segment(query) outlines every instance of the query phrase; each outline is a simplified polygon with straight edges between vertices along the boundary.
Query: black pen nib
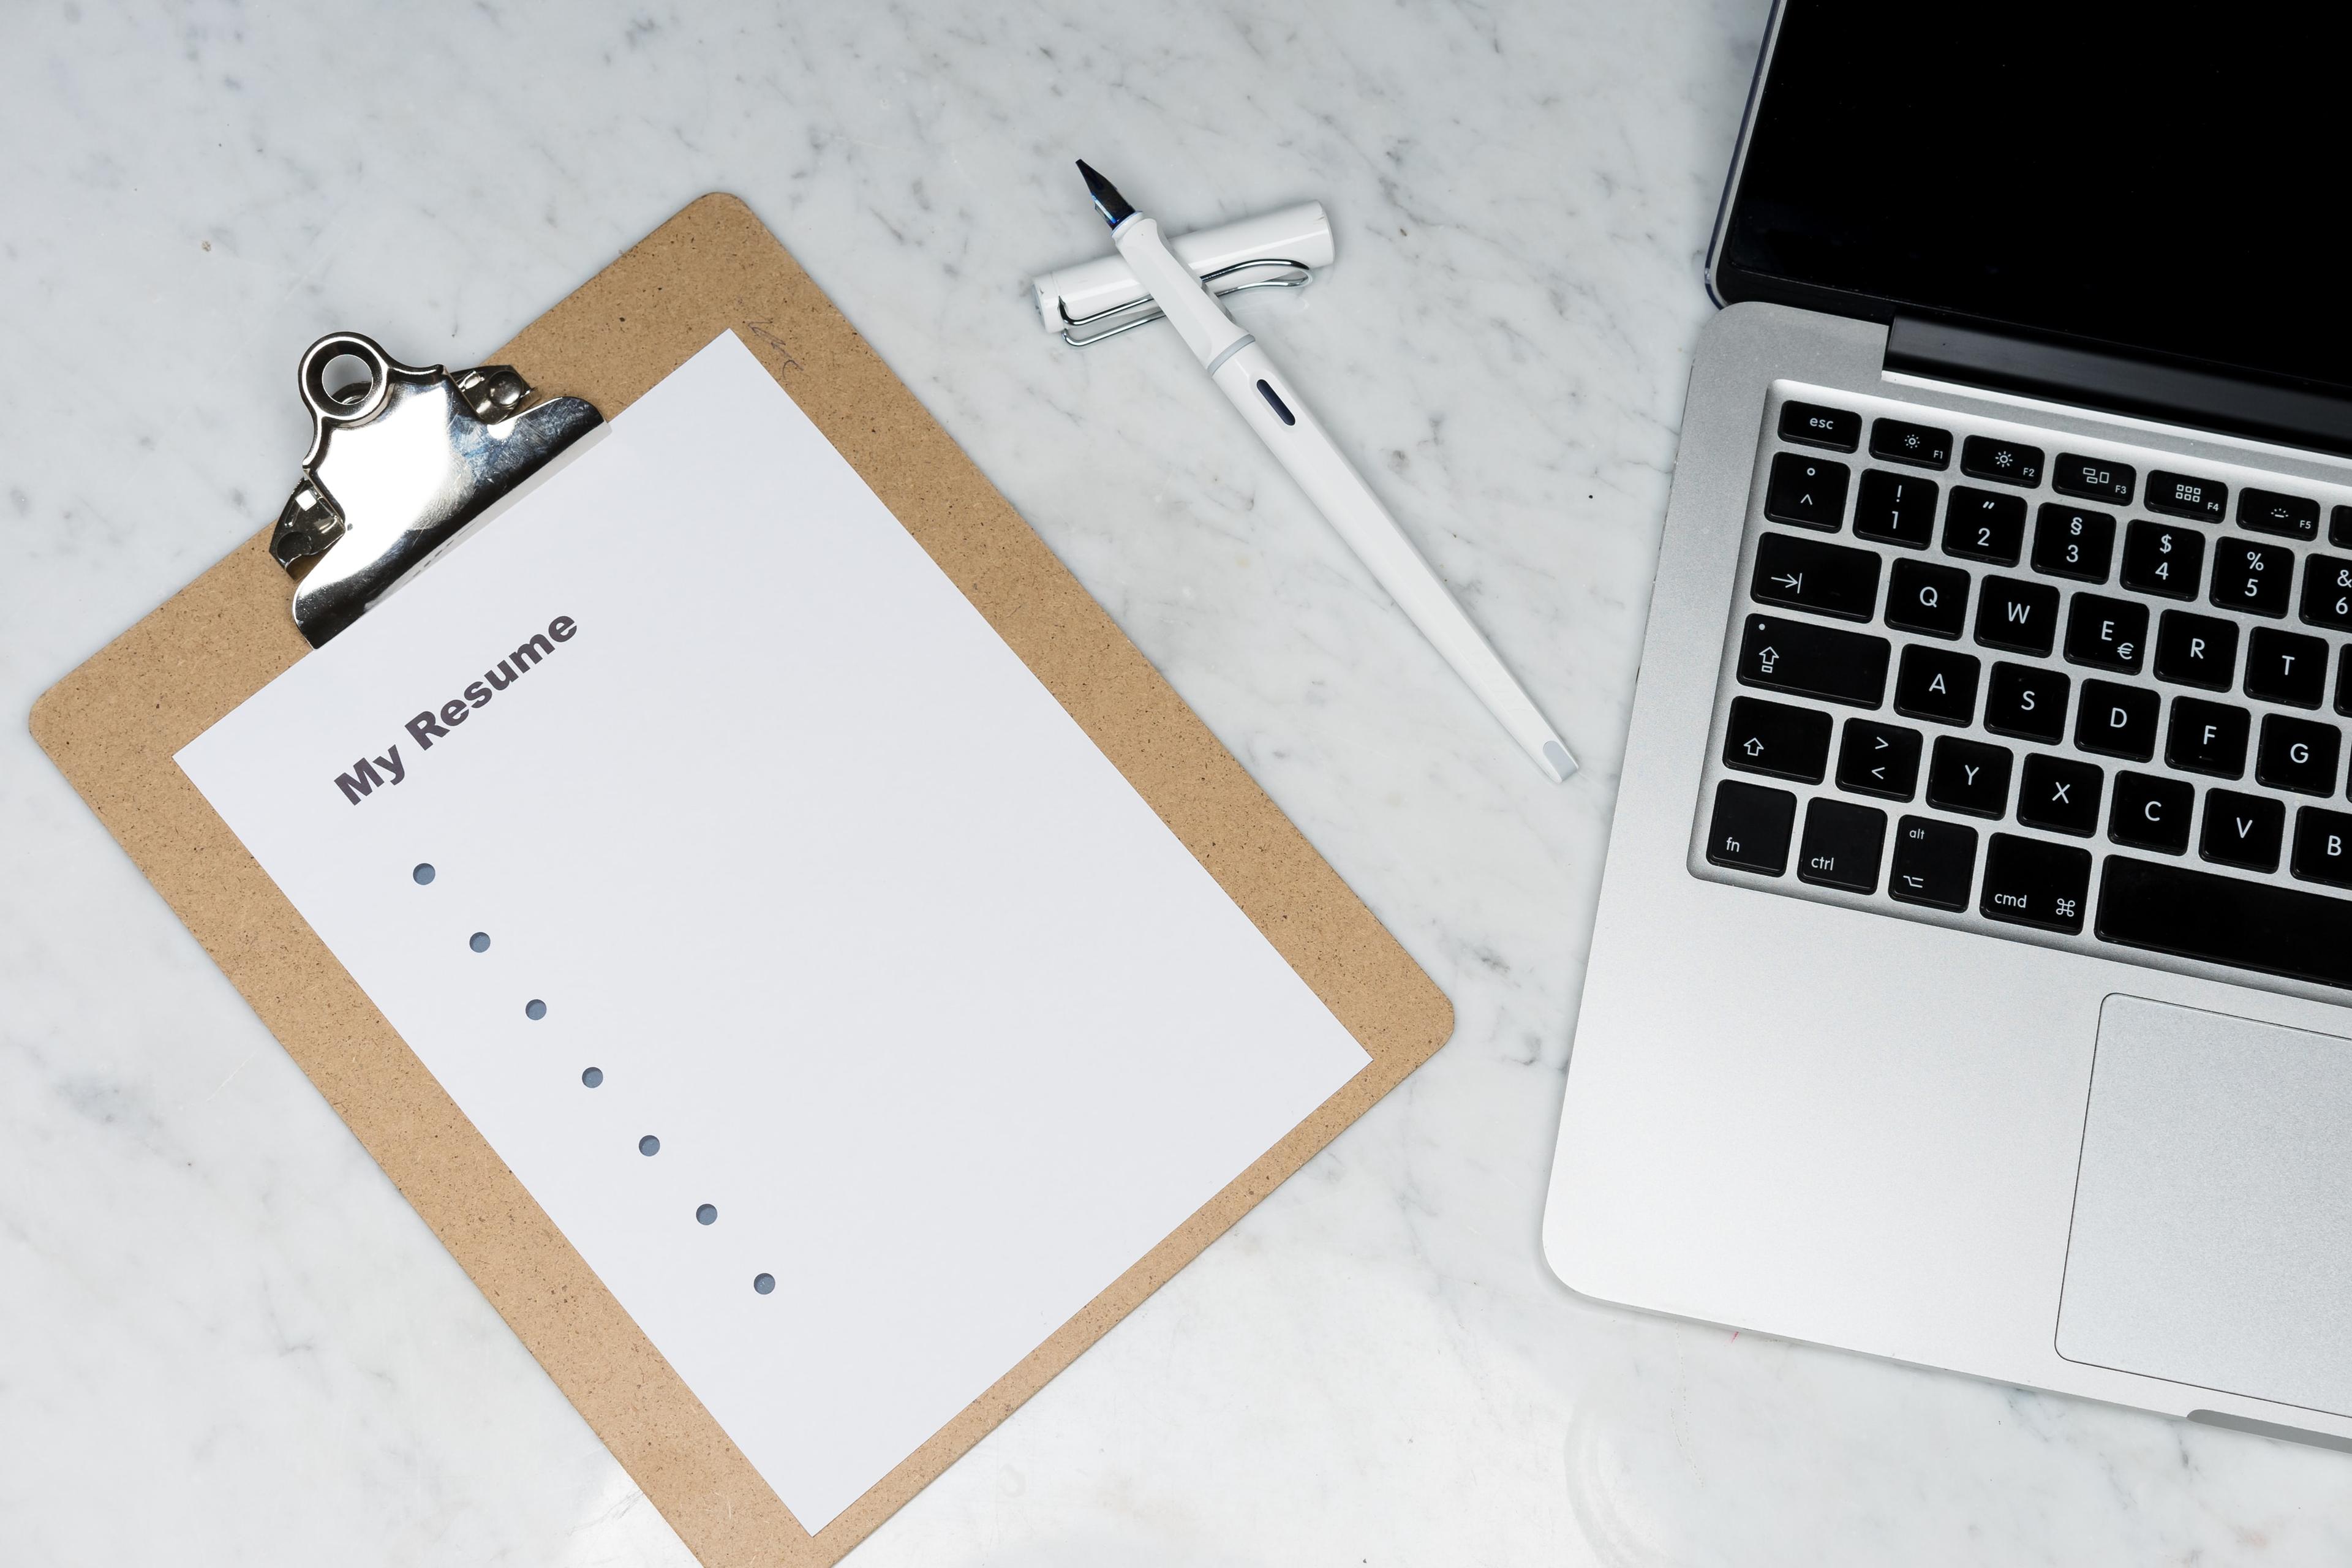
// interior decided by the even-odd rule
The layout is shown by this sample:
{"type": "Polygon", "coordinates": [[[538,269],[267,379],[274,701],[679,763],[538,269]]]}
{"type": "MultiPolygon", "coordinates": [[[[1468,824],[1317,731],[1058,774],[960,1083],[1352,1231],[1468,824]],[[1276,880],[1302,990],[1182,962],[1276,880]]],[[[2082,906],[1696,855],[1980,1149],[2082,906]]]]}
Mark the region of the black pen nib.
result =
{"type": "Polygon", "coordinates": [[[1094,205],[1113,230],[1134,214],[1134,209],[1110,183],[1081,159],[1076,163],[1086,183],[1094,205]]]}

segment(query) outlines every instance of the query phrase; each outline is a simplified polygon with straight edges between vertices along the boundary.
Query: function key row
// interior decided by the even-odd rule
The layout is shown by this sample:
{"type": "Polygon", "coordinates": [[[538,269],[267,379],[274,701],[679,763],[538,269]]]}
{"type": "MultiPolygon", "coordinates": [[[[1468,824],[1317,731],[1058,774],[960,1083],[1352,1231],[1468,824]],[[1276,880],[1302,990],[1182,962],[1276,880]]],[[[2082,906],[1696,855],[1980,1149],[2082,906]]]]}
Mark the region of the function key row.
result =
{"type": "MultiPolygon", "coordinates": [[[[2000,438],[1969,436],[1960,442],[1960,469],[1966,477],[2032,489],[2041,485],[2045,454],[2038,447],[2000,438]]],[[[2138,477],[2135,466],[2063,451],[2051,468],[2051,486],[2059,495],[2126,506],[2132,502],[2138,477]]],[[[2240,493],[2236,521],[2249,531],[2310,542],[2319,537],[2320,503],[2311,499],[2249,486],[2240,493]]],[[[2144,504],[2150,511],[2207,522],[2220,522],[2228,516],[2229,487],[2221,481],[2165,470],[2149,472],[2144,504]]],[[[1946,428],[1883,416],[1871,424],[1870,457],[1941,471],[1949,467],[1954,434],[1946,428]]],[[[1777,427],[1782,441],[1852,453],[1861,446],[1863,417],[1853,411],[1794,401],[1784,403],[1777,427]]],[[[2330,511],[2328,539],[2338,548],[2352,549],[2352,506],[2338,505],[2330,511]]]]}

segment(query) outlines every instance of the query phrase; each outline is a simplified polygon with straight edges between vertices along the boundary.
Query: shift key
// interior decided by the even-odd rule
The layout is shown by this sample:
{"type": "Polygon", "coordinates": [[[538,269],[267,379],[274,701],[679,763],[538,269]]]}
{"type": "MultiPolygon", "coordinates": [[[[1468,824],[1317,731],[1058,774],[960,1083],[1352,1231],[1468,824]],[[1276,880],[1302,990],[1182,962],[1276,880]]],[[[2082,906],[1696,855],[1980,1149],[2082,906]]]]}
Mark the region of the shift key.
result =
{"type": "Polygon", "coordinates": [[[1886,639],[1776,616],[1749,616],[1745,620],[1737,676],[1742,684],[1864,708],[1879,707],[1884,695],[1891,647],[1886,639]]]}

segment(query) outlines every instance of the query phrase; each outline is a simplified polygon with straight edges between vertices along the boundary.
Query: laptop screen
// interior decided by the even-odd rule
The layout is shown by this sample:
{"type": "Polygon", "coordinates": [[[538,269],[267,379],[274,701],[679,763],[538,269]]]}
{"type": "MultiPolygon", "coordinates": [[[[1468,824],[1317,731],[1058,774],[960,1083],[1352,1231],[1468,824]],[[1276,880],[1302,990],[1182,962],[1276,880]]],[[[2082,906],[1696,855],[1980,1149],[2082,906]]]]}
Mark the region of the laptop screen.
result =
{"type": "Polygon", "coordinates": [[[2352,264],[2352,114],[2346,86],[2352,19],[2332,6],[2017,5],[1902,5],[1870,0],[1787,0],[1713,272],[1723,300],[1763,299],[1884,321],[1899,311],[2016,327],[2176,358],[2352,389],[2352,327],[2343,285],[2352,264]]]}

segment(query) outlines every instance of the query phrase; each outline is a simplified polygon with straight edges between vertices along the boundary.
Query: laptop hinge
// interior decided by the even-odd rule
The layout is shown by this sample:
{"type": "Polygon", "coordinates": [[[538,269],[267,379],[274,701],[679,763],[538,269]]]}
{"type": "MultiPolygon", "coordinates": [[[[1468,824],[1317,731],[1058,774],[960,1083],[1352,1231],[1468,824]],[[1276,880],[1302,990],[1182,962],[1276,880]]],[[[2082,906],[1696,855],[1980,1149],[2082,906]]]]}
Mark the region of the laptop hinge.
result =
{"type": "Polygon", "coordinates": [[[2352,454],[2352,396],[2312,385],[2265,382],[2193,366],[2141,360],[2106,351],[1897,314],[1890,325],[1885,364],[1886,370],[2004,390],[2295,446],[2352,454]]]}

